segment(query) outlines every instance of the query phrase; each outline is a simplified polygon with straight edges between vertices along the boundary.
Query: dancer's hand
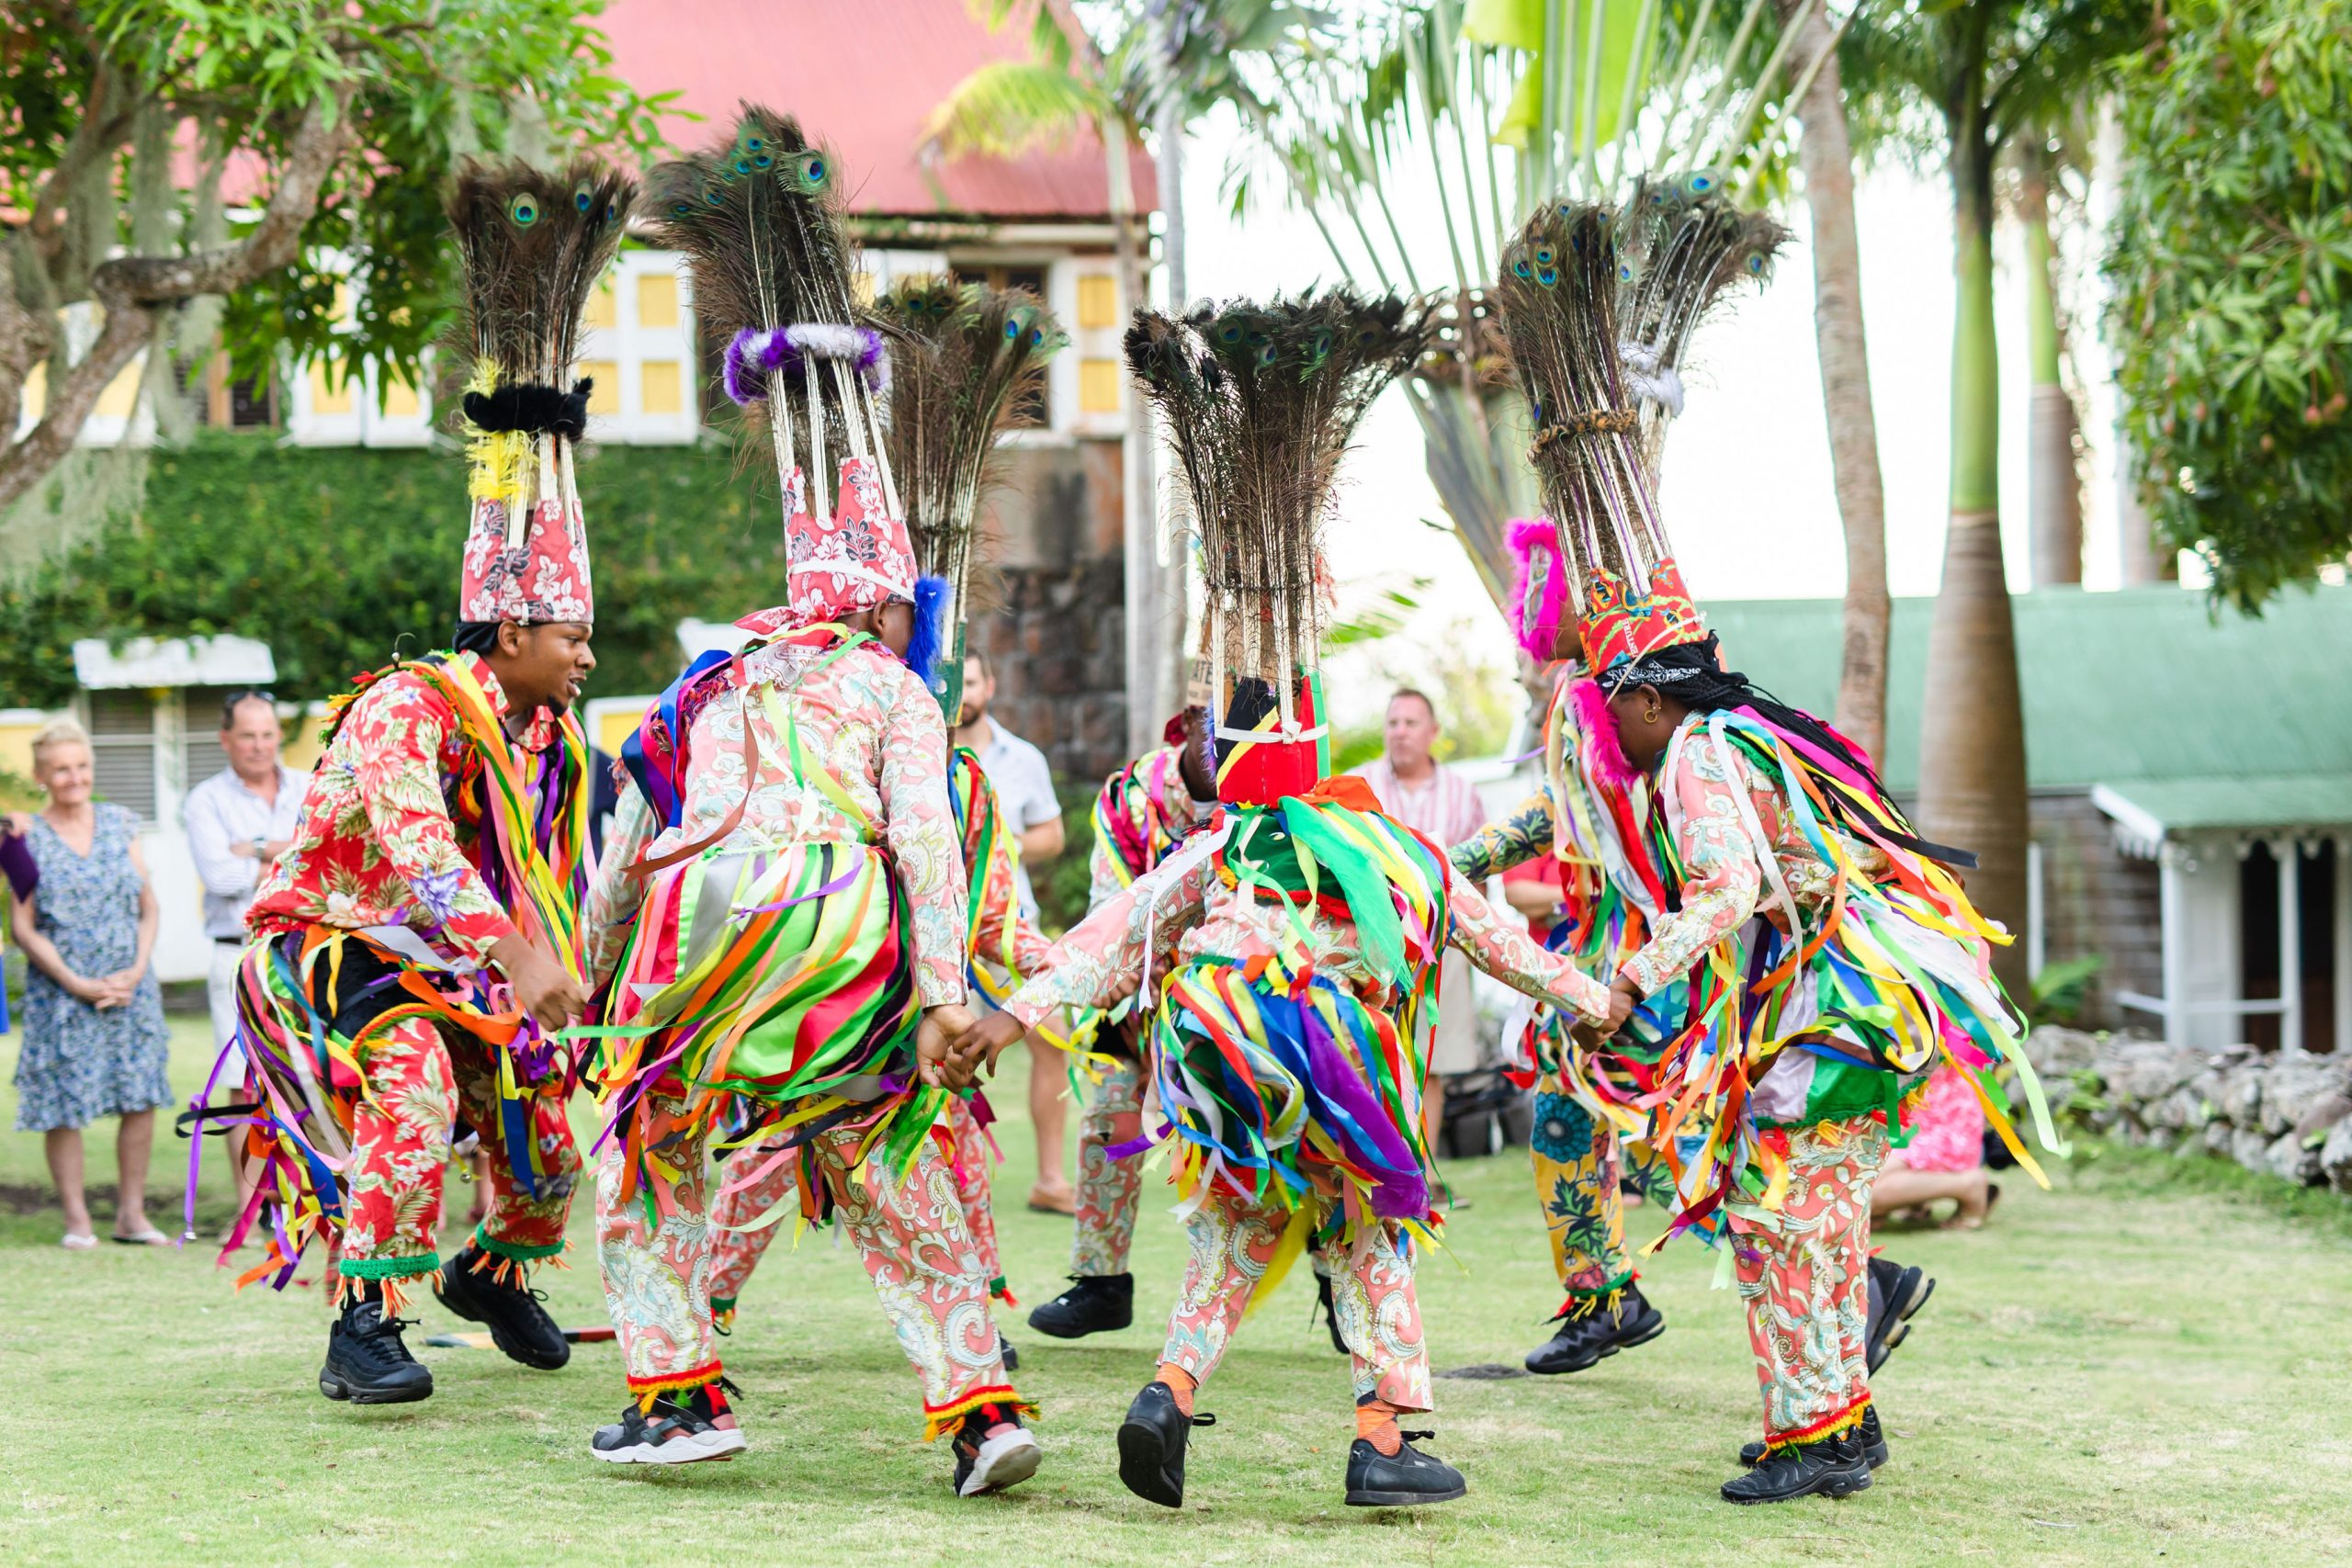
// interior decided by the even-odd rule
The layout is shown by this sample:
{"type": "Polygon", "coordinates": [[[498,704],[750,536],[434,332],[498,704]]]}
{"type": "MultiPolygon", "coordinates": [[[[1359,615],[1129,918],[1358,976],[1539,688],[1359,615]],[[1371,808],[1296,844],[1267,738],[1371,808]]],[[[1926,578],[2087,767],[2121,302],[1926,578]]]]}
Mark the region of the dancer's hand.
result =
{"type": "Polygon", "coordinates": [[[1625,1026],[1642,997],[1631,979],[1621,974],[1611,982],[1608,1000],[1609,1009],[1606,1029],[1609,1035],[1612,1036],[1625,1026]]]}
{"type": "Polygon", "coordinates": [[[998,1057],[1005,1048],[1023,1038],[1026,1032],[1020,1021],[1009,1013],[999,1011],[989,1015],[961,1033],[951,1046],[954,1055],[964,1064],[968,1074],[984,1065],[992,1077],[998,1057]]]}
{"type": "Polygon", "coordinates": [[[577,1022],[587,1011],[587,997],[583,985],[557,961],[514,931],[492,945],[490,954],[513,987],[519,1007],[551,1033],[577,1022]]]}
{"type": "Polygon", "coordinates": [[[973,1016],[962,1004],[947,1004],[927,1009],[918,1025],[916,1042],[918,1075],[925,1084],[952,1089],[966,1088],[974,1080],[970,1064],[953,1051],[954,1041],[974,1026],[973,1016]]]}

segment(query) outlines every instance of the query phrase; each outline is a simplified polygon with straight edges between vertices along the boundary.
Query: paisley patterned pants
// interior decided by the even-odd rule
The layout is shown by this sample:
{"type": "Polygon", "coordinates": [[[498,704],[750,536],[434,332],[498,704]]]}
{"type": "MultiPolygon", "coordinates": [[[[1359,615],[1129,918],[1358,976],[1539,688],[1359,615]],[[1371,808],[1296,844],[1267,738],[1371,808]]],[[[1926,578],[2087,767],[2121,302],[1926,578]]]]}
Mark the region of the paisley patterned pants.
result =
{"type": "MultiPolygon", "coordinates": [[[[951,1161],[929,1137],[903,1177],[875,1158],[852,1167],[854,1134],[820,1141],[818,1160],[838,1204],[837,1216],[859,1253],[902,1349],[923,1385],[926,1439],[955,1427],[966,1413],[986,1403],[1019,1404],[1003,1368],[987,1290],[991,1269],[970,1234],[951,1161]]],[[[656,1097],[647,1142],[680,1172],[672,1182],[655,1178],[626,1202],[619,1198],[626,1168],[617,1143],[609,1145],[597,1171],[598,1254],[609,1308],[623,1354],[628,1386],[639,1395],[695,1386],[720,1374],[712,1325],[713,1239],[706,1202],[709,1168],[701,1137],[665,1138],[676,1125],[680,1102],[656,1097]]]]}
{"type": "MultiPolygon", "coordinates": [[[[1394,1224],[1363,1227],[1352,1245],[1334,1242],[1321,1254],[1332,1278],[1335,1318],[1351,1352],[1355,1400],[1379,1398],[1407,1412],[1430,1409],[1430,1375],[1415,1292],[1413,1261],[1394,1224]]],[[[1290,1215],[1278,1205],[1261,1205],[1217,1190],[1188,1220],[1191,1252],[1181,1292],[1170,1319],[1162,1361],[1179,1366],[1204,1384],[1219,1362],[1244,1312],[1272,1261],[1290,1215]]]]}
{"type": "MultiPolygon", "coordinates": [[[[717,1231],[709,1288],[711,1306],[722,1324],[728,1322],[743,1289],[773,1239],[791,1223],[789,1218],[754,1230],[739,1228],[790,1199],[796,1190],[798,1161],[777,1161],[750,1184],[722,1191],[710,1210],[710,1225],[717,1231]]],[[[951,1102],[949,1117],[956,1149],[952,1167],[964,1217],[988,1278],[990,1295],[1009,1300],[992,1218],[989,1151],[985,1134],[968,1104],[960,1098],[951,1102]]],[[[734,1157],[749,1171],[772,1157],[766,1150],[752,1150],[734,1157]]],[[[722,1185],[733,1175],[732,1164],[722,1168],[722,1185]]]]}
{"type": "Polygon", "coordinates": [[[1106,1150],[1140,1135],[1142,1067],[1124,1060],[1107,1071],[1091,1097],[1080,1122],[1071,1274],[1083,1278],[1126,1274],[1140,1194],[1141,1159],[1111,1159],[1106,1150]]]}
{"type": "Polygon", "coordinates": [[[490,1167],[490,1202],[475,1238],[501,1271],[558,1255],[582,1166],[561,1098],[544,1094],[529,1100],[526,1122],[534,1148],[516,1152],[523,1166],[536,1172],[532,1190],[526,1190],[506,1145],[492,1047],[465,1033],[442,1032],[429,1018],[413,1017],[388,1025],[365,1039],[356,1051],[367,1089],[353,1107],[353,1148],[344,1181],[347,1217],[336,1260],[343,1296],[352,1294],[361,1280],[381,1281],[389,1309],[401,1312],[411,1300],[401,1284],[438,1271],[437,1237],[454,1122],[459,1115],[479,1134],[490,1167]]]}
{"type": "Polygon", "coordinates": [[[1785,1205],[1776,1213],[1735,1206],[1730,1216],[1739,1293],[1744,1300],[1764,1404],[1764,1436],[1773,1444],[1810,1441],[1858,1423],[1871,1401],[1866,1378],[1867,1269],[1871,1188],[1888,1148],[1884,1129],[1871,1117],[1793,1131],[1788,1134],[1790,1178],[1785,1205]]]}
{"type": "Polygon", "coordinates": [[[1556,1271],[1566,1295],[1560,1317],[1582,1316],[1636,1277],[1625,1244],[1622,1179],[1628,1170],[1654,1201],[1671,1198],[1671,1178],[1663,1160],[1643,1145],[1634,1145],[1622,1157],[1615,1130],[1570,1094],[1558,1076],[1547,1072],[1538,1080],[1530,1145],[1537,1200],[1547,1229],[1556,1271]]]}

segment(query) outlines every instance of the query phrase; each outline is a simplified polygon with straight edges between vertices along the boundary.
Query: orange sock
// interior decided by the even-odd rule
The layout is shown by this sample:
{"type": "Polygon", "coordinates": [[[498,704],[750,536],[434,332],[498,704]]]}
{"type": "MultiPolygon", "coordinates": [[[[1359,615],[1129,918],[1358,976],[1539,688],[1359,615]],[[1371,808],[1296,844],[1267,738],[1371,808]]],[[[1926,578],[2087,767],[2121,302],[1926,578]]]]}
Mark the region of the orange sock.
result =
{"type": "Polygon", "coordinates": [[[1178,1409],[1189,1418],[1193,1413],[1193,1395],[1198,1386],[1197,1380],[1186,1371],[1173,1363],[1162,1362],[1157,1369],[1155,1380],[1171,1389],[1178,1409]]]}
{"type": "Polygon", "coordinates": [[[1401,1409],[1388,1402],[1374,1399],[1358,1404],[1355,1410],[1358,1437],[1370,1441],[1382,1455],[1394,1456],[1401,1450],[1402,1438],[1396,1419],[1401,1409]]]}

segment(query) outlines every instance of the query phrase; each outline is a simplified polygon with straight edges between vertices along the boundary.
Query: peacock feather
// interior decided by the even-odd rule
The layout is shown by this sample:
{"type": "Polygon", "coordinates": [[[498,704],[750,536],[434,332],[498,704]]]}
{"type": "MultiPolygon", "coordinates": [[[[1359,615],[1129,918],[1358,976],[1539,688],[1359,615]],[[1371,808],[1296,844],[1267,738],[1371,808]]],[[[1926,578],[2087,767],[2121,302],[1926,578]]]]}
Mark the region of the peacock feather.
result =
{"type": "Polygon", "coordinates": [[[1181,319],[1139,310],[1125,340],[1128,364],[1159,413],[1191,499],[1212,621],[1222,627],[1224,663],[1235,672],[1286,682],[1317,665],[1324,612],[1320,542],[1341,457],[1374,398],[1429,353],[1438,329],[1429,303],[1392,296],[1369,299],[1342,289],[1261,302],[1245,300],[1198,306],[1181,319]]]}

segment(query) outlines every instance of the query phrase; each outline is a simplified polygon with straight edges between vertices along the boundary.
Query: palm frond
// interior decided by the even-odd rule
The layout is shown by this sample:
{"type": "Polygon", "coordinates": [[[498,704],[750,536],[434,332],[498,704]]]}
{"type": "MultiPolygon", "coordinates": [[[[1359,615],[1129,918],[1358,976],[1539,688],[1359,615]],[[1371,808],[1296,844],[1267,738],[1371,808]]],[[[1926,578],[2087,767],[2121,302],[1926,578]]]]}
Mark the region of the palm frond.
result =
{"type": "Polygon", "coordinates": [[[1033,62],[996,62],[980,68],[961,81],[931,117],[925,137],[949,159],[973,155],[1012,158],[1096,122],[1114,107],[1101,87],[1066,70],[1033,62]]]}

